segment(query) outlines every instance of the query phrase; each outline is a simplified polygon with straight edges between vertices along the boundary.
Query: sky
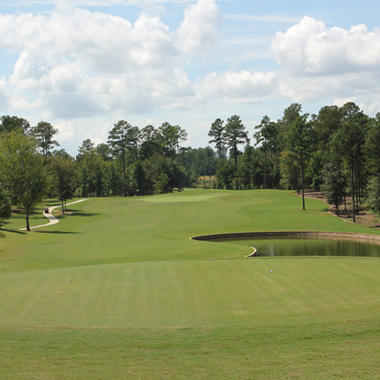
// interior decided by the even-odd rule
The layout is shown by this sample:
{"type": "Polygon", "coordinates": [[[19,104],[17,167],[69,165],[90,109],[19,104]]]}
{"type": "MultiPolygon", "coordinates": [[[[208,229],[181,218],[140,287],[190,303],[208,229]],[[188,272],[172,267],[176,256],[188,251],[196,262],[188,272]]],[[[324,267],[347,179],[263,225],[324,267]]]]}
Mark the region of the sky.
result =
{"type": "Polygon", "coordinates": [[[234,114],[240,116],[252,139],[255,127],[266,114],[274,121],[282,117],[284,109],[294,102],[301,103],[304,113],[316,114],[323,106],[335,104],[339,106],[352,100],[368,115],[375,116],[380,109],[380,6],[373,0],[321,0],[317,2],[266,0],[0,0],[0,115],[14,115],[28,119],[32,126],[43,120],[51,123],[59,132],[56,137],[62,148],[75,155],[83,140],[89,138],[96,144],[106,142],[109,132],[117,121],[124,120],[141,128],[149,124],[158,127],[164,122],[180,126],[188,132],[188,139],[183,146],[204,147],[208,144],[208,130],[217,117],[225,121],[234,114]]]}

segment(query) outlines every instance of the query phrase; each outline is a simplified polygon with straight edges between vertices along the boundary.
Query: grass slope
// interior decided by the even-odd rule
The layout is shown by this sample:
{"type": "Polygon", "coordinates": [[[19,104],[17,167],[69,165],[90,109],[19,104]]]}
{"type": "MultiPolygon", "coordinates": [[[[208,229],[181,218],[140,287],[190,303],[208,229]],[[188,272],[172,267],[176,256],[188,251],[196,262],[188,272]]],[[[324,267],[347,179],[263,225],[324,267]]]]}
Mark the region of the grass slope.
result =
{"type": "Polygon", "coordinates": [[[73,214],[61,217],[61,223],[33,233],[2,232],[6,238],[0,240],[0,363],[4,379],[165,379],[215,379],[331,379],[346,378],[379,379],[378,371],[380,292],[378,277],[380,260],[371,258],[270,258],[242,259],[246,249],[240,245],[191,241],[189,236],[222,232],[288,230],[310,230],[379,233],[371,228],[346,223],[326,213],[324,203],[307,199],[307,211],[301,211],[301,200],[290,192],[268,191],[224,191],[194,190],[176,194],[136,198],[93,199],[71,206],[73,214]]]}

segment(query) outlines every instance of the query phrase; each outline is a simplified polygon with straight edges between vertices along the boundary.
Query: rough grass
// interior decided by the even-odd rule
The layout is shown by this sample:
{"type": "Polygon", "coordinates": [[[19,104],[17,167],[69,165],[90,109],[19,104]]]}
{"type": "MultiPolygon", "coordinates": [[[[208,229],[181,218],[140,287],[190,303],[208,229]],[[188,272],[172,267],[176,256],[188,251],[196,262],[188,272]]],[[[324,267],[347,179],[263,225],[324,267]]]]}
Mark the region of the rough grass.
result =
{"type": "Polygon", "coordinates": [[[380,340],[378,318],[380,307],[379,258],[265,258],[243,259],[245,248],[238,245],[191,241],[189,236],[222,232],[286,230],[310,230],[378,233],[377,230],[345,223],[325,212],[326,206],[320,201],[306,200],[308,210],[301,211],[301,200],[290,192],[264,191],[233,192],[225,191],[195,190],[171,195],[125,199],[93,199],[69,207],[72,214],[60,217],[61,222],[38,233],[3,232],[6,238],[0,240],[0,366],[3,379],[214,379],[378,379],[380,340]]]}

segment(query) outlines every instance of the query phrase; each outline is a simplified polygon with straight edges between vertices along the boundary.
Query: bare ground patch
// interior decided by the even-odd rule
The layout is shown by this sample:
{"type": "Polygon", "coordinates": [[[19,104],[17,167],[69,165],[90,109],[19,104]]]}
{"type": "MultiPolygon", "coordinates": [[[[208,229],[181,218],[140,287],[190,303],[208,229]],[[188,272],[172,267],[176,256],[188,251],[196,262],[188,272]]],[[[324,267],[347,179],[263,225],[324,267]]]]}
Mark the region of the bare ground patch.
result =
{"type": "MultiPolygon", "coordinates": [[[[305,190],[305,198],[313,199],[317,199],[322,201],[329,206],[329,213],[342,219],[346,222],[352,223],[352,198],[347,196],[346,200],[346,204],[342,204],[339,208],[339,215],[337,215],[336,211],[334,206],[328,204],[327,200],[323,193],[312,190],[305,190]]],[[[374,214],[370,213],[364,209],[360,204],[359,207],[359,213],[355,213],[356,219],[356,224],[377,228],[380,228],[380,222],[378,218],[374,214]]],[[[299,196],[301,197],[302,193],[300,192],[299,196]]]]}

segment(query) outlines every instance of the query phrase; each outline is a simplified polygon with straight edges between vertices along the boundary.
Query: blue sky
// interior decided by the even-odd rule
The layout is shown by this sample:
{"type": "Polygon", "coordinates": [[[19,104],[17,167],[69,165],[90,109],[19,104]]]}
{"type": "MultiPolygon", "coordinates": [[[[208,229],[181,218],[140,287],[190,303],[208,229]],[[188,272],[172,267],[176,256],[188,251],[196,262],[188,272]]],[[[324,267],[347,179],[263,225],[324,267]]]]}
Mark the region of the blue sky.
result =
{"type": "Polygon", "coordinates": [[[141,128],[150,123],[158,127],[165,121],[180,125],[187,130],[189,138],[185,145],[207,146],[209,125],[217,118],[225,119],[235,114],[240,115],[251,136],[265,114],[276,121],[292,102],[302,103],[304,112],[317,113],[322,106],[333,104],[342,105],[347,101],[354,101],[368,114],[373,116],[380,111],[380,36],[379,25],[380,7],[373,1],[285,1],[201,0],[50,0],[0,0],[0,115],[9,114],[27,118],[33,126],[42,120],[51,122],[59,131],[57,138],[63,148],[75,155],[78,147],[84,139],[90,138],[96,143],[105,142],[112,125],[122,118],[141,128]]]}

